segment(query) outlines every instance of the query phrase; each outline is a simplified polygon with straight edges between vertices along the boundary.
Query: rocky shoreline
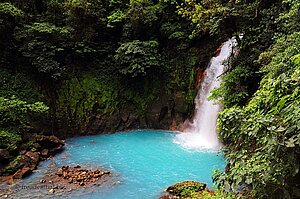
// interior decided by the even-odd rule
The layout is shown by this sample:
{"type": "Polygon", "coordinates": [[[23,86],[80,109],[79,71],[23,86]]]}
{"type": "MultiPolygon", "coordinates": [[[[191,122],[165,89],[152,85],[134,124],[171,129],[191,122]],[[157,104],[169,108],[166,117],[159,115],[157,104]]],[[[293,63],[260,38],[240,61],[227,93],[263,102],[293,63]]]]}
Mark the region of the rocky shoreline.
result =
{"type": "Polygon", "coordinates": [[[56,154],[62,151],[64,147],[64,142],[55,136],[35,135],[31,140],[26,143],[26,147],[24,146],[25,149],[20,150],[19,155],[13,157],[7,150],[3,149],[0,150],[0,158],[1,162],[0,169],[1,181],[5,181],[9,184],[13,184],[16,180],[21,179],[31,174],[37,167],[40,161],[42,161],[52,157],[56,154]]]}

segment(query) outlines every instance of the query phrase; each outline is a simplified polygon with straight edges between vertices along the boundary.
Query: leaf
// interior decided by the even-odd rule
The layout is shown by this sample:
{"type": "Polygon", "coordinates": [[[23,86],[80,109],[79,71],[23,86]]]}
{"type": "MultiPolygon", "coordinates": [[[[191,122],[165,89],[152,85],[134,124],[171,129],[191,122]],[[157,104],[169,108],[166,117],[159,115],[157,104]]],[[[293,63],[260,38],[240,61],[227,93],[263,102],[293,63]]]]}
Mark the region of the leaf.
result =
{"type": "Polygon", "coordinates": [[[229,192],[231,187],[229,183],[226,181],[224,183],[224,189],[229,192]]]}
{"type": "Polygon", "coordinates": [[[290,96],[286,96],[282,98],[277,104],[277,110],[278,112],[281,111],[284,106],[286,102],[289,97],[290,96]]]}
{"type": "Polygon", "coordinates": [[[277,131],[275,132],[283,132],[287,129],[281,126],[275,130],[277,131]]]}
{"type": "Polygon", "coordinates": [[[242,177],[240,176],[238,176],[236,180],[236,185],[238,186],[242,181],[242,177]]]}
{"type": "Polygon", "coordinates": [[[286,143],[286,147],[292,148],[290,147],[295,147],[295,144],[298,139],[297,140],[296,135],[292,136],[292,137],[288,139],[289,140],[284,143],[286,143]]]}
{"type": "Polygon", "coordinates": [[[251,177],[247,177],[245,181],[246,184],[251,184],[252,182],[252,178],[251,177]]]}

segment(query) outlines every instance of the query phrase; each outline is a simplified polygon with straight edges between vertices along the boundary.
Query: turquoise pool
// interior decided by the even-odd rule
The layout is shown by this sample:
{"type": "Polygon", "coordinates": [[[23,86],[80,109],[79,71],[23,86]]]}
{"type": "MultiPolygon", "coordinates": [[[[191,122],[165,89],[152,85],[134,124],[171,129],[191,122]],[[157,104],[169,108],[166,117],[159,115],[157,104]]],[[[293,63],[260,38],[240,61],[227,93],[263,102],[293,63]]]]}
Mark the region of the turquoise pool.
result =
{"type": "MultiPolygon", "coordinates": [[[[132,131],[113,134],[81,137],[66,140],[66,150],[59,155],[55,156],[53,160],[46,161],[41,164],[38,172],[21,182],[27,184],[40,178],[51,163],[55,162],[58,167],[68,164],[71,165],[90,165],[94,167],[102,166],[112,171],[114,178],[121,183],[108,187],[102,186],[98,187],[89,192],[82,189],[63,196],[69,198],[79,198],[83,199],[87,198],[114,199],[144,199],[158,198],[165,188],[177,182],[187,180],[197,180],[208,184],[212,188],[212,170],[219,169],[224,169],[225,165],[222,155],[218,155],[216,151],[187,150],[180,145],[174,142],[175,133],[163,131],[145,130],[132,131]]],[[[35,193],[32,190],[30,194],[41,194],[43,191],[35,193]]]]}

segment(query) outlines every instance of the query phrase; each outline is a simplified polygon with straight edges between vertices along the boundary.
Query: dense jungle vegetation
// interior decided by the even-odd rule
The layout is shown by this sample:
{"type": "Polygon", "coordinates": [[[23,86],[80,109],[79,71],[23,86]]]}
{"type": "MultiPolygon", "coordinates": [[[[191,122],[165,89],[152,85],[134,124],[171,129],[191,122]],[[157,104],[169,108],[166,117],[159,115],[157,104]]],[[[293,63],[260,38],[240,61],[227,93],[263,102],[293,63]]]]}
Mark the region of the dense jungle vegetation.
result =
{"type": "MultiPolygon", "coordinates": [[[[299,92],[300,76],[300,0],[119,0],[23,0],[2,0],[0,6],[0,148],[6,150],[18,159],[19,150],[33,146],[20,144],[25,142],[28,135],[39,133],[52,134],[59,132],[74,132],[83,134],[89,130],[92,122],[100,118],[111,118],[118,109],[134,110],[138,116],[144,116],[152,103],[163,98],[173,101],[175,96],[182,96],[184,118],[192,111],[195,92],[196,72],[197,68],[204,68],[217,47],[229,37],[243,34],[243,39],[238,39],[239,47],[238,55],[230,57],[221,87],[213,91],[211,98],[217,98],[224,106],[224,111],[220,113],[218,121],[219,136],[225,144],[224,153],[229,163],[225,172],[216,172],[214,178],[220,188],[216,197],[228,197],[231,192],[240,193],[234,197],[257,198],[300,198],[300,192],[300,96],[299,92]]],[[[119,126],[118,122],[104,125],[119,126]]],[[[160,111],[160,118],[164,116],[164,111],[160,111]]]]}

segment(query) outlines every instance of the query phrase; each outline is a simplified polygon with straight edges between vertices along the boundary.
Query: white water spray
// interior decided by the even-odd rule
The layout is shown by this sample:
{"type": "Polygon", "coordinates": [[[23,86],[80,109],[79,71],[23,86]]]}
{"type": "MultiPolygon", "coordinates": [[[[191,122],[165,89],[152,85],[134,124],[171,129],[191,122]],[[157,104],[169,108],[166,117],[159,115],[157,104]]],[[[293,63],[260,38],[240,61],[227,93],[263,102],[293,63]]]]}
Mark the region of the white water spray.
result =
{"type": "Polygon", "coordinates": [[[218,149],[221,145],[218,139],[216,128],[217,117],[219,112],[221,108],[221,105],[216,103],[214,100],[208,100],[211,90],[220,86],[220,76],[224,71],[225,66],[224,62],[228,59],[232,52],[234,48],[237,44],[235,39],[233,38],[224,43],[221,48],[220,53],[218,56],[212,58],[208,67],[204,73],[204,77],[202,81],[195,100],[196,107],[195,108],[194,117],[192,122],[188,121],[188,126],[184,131],[184,132],[177,135],[176,136],[174,141],[179,144],[186,148],[191,149],[218,149]]]}

